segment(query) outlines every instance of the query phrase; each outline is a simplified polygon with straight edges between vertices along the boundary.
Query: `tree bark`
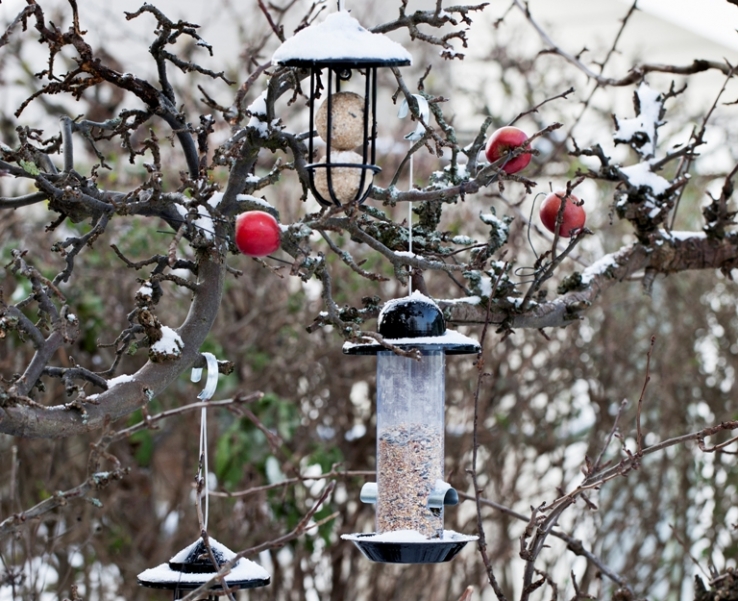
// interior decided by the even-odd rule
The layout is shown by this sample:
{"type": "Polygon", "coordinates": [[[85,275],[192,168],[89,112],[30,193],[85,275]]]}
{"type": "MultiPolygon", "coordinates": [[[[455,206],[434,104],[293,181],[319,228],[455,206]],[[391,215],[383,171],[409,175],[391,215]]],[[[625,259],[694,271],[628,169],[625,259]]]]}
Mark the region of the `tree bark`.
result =
{"type": "Polygon", "coordinates": [[[100,429],[107,421],[122,417],[145,405],[165,389],[194,363],[199,354],[199,350],[211,328],[219,309],[226,269],[224,260],[218,251],[214,250],[201,257],[198,268],[197,290],[193,298],[187,317],[177,331],[184,344],[181,355],[177,360],[158,363],[148,362],[132,376],[131,381],[121,383],[94,397],[92,402],[84,405],[85,414],[75,408],[67,408],[63,405],[48,407],[27,404],[21,401],[7,403],[0,413],[0,433],[24,437],[60,438],[100,429]]]}
{"type": "MultiPolygon", "coordinates": [[[[490,323],[501,325],[505,324],[511,328],[529,328],[564,327],[581,318],[583,314],[595,301],[603,291],[641,271],[666,275],[670,273],[696,269],[719,269],[728,274],[735,266],[738,259],[738,235],[732,234],[719,241],[696,232],[692,235],[669,238],[665,237],[655,240],[649,247],[639,243],[624,247],[600,260],[601,270],[591,268],[591,277],[585,278],[585,282],[576,289],[550,301],[534,305],[528,310],[516,315],[494,310],[490,312],[490,323]]],[[[449,322],[460,324],[483,324],[488,316],[484,303],[438,301],[449,322]]],[[[584,275],[589,275],[586,269],[584,275]]]]}

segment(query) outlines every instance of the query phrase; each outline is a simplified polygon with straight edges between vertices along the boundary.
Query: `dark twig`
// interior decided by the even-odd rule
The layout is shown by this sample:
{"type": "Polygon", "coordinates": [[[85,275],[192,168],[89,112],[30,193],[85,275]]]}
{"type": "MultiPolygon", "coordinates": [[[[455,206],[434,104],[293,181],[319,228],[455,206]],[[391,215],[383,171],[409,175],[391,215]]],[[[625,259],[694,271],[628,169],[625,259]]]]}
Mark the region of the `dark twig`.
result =
{"type": "Polygon", "coordinates": [[[647,354],[646,372],[644,382],[638,402],[636,419],[637,433],[637,451],[638,455],[641,455],[643,451],[643,438],[641,426],[641,419],[644,396],[645,396],[646,389],[651,378],[650,373],[650,366],[651,358],[655,343],[655,336],[652,336],[650,340],[650,345],[647,354]]]}
{"type": "Polygon", "coordinates": [[[110,472],[93,473],[81,484],[65,491],[59,491],[48,498],[23,512],[14,514],[0,522],[0,538],[15,532],[26,525],[35,524],[40,517],[76,499],[83,499],[93,503],[100,502],[88,496],[89,492],[104,488],[113,481],[122,479],[127,473],[128,469],[116,469],[110,472]]]}
{"type": "Polygon", "coordinates": [[[535,106],[523,112],[518,115],[511,121],[510,121],[509,125],[513,125],[522,118],[527,115],[537,112],[539,108],[552,101],[561,98],[568,100],[568,95],[574,93],[575,89],[572,87],[563,92],[554,96],[547,98],[535,106]]]}
{"type": "Polygon", "coordinates": [[[690,64],[681,66],[662,64],[641,64],[632,68],[628,75],[618,79],[614,78],[607,78],[589,68],[576,57],[567,52],[554,42],[540,24],[534,19],[527,3],[522,0],[513,0],[514,5],[521,11],[543,40],[549,47],[550,51],[560,56],[579,69],[589,78],[604,86],[613,86],[617,87],[630,85],[641,81],[645,75],[651,72],[658,72],[685,75],[689,75],[704,72],[710,70],[717,70],[727,75],[731,72],[731,67],[724,62],[696,59],[690,64]]]}
{"type": "MultiPolygon", "coordinates": [[[[472,465],[469,471],[474,486],[477,517],[477,528],[479,537],[478,546],[485,568],[488,579],[499,601],[508,601],[497,579],[491,562],[487,552],[487,543],[481,511],[481,490],[478,485],[477,472],[477,464],[479,444],[478,434],[479,428],[479,399],[484,379],[490,375],[484,371],[484,351],[487,331],[490,321],[490,302],[487,302],[487,315],[480,339],[481,349],[477,358],[477,368],[478,374],[474,397],[474,410],[473,433],[472,465]]],[[[496,280],[489,298],[493,298],[506,268],[504,268],[496,280]]]]}
{"type": "Polygon", "coordinates": [[[194,601],[201,598],[203,592],[210,590],[217,582],[220,577],[227,575],[241,558],[253,556],[265,550],[279,548],[298,537],[309,529],[320,525],[335,518],[337,514],[333,514],[313,525],[309,524],[315,514],[332,494],[335,487],[335,480],[328,484],[312,507],[292,530],[286,534],[271,541],[249,548],[237,553],[235,557],[224,564],[216,576],[206,583],[182,598],[182,601],[194,601]]]}

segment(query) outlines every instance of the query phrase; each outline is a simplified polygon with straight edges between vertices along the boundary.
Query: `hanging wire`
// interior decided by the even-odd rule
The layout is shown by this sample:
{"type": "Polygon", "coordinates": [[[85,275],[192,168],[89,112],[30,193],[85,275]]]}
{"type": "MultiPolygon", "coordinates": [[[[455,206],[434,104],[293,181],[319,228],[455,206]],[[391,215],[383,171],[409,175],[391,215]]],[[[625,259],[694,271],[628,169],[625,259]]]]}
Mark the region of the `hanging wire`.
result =
{"type": "MultiPolygon", "coordinates": [[[[409,242],[408,250],[412,257],[413,247],[412,245],[413,241],[413,233],[412,210],[412,203],[408,201],[408,220],[409,242]]],[[[409,190],[413,190],[413,160],[414,156],[412,153],[409,160],[409,190]]],[[[408,294],[412,296],[412,267],[409,267],[410,275],[408,282],[408,294]]],[[[411,140],[410,144],[411,148],[413,144],[411,140]]]]}
{"type": "MultiPolygon", "coordinates": [[[[430,112],[427,100],[422,95],[414,94],[413,96],[418,104],[418,109],[423,122],[428,123],[430,112]]],[[[414,131],[406,135],[404,138],[410,142],[410,148],[425,135],[425,126],[419,121],[414,131]]],[[[408,235],[408,251],[412,254],[413,250],[412,203],[408,201],[408,219],[407,217],[409,237],[408,235]]],[[[413,161],[415,154],[411,154],[409,158],[409,184],[408,189],[413,191],[414,187],[413,161]]],[[[398,113],[398,118],[405,118],[409,113],[409,104],[405,98],[400,106],[398,113]]],[[[409,267],[410,275],[408,282],[408,293],[412,295],[412,268],[409,267]]]]}
{"type": "MultiPolygon", "coordinates": [[[[521,278],[519,283],[527,283],[535,281],[536,278],[543,268],[542,266],[521,266],[512,271],[515,275],[521,278]]],[[[536,258],[536,264],[539,262],[539,256],[532,241],[531,232],[537,199],[545,193],[539,193],[534,196],[532,204],[529,218],[526,229],[526,234],[529,245],[536,258]]]]}
{"type": "MultiPolygon", "coordinates": [[[[207,419],[207,410],[204,406],[201,410],[201,416],[197,481],[203,483],[204,504],[203,519],[203,527],[207,531],[209,512],[209,488],[208,481],[209,477],[208,458],[207,419]]],[[[209,400],[213,395],[216,389],[219,375],[217,360],[213,354],[205,351],[202,355],[206,359],[207,369],[207,377],[205,387],[200,393],[197,398],[203,401],[209,400]]],[[[200,381],[202,374],[202,368],[193,368],[191,376],[191,381],[195,383],[200,381]]]]}

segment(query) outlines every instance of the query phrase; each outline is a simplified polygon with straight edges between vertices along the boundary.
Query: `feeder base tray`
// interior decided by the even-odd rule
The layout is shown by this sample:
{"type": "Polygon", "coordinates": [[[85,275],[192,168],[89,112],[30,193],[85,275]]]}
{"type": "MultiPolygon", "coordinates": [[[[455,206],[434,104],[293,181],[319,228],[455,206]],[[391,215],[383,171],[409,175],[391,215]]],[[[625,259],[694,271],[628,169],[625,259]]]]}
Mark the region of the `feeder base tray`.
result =
{"type": "Polygon", "coordinates": [[[399,540],[386,540],[386,535],[378,535],[374,533],[342,535],[342,539],[351,541],[356,545],[365,557],[372,561],[386,563],[394,563],[415,564],[448,562],[454,558],[468,542],[477,540],[478,536],[468,536],[446,530],[444,539],[433,539],[405,541],[399,540]]]}

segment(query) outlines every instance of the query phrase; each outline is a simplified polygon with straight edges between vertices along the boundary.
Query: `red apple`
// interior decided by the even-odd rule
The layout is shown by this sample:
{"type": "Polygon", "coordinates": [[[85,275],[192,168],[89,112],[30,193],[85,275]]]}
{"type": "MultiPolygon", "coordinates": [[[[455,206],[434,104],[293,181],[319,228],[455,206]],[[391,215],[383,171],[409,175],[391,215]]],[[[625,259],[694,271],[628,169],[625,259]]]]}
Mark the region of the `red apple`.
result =
{"type": "Polygon", "coordinates": [[[556,228],[557,215],[561,206],[562,200],[566,198],[566,203],[563,212],[559,233],[561,237],[569,237],[584,226],[586,218],[586,214],[580,203],[579,199],[573,195],[566,196],[566,191],[556,191],[545,198],[541,206],[539,214],[541,221],[546,228],[552,232],[555,232],[556,228]]]}
{"type": "Polygon", "coordinates": [[[237,248],[245,255],[256,257],[263,257],[276,251],[280,246],[280,228],[275,218],[267,212],[255,210],[242,213],[236,218],[235,241],[237,248]]]}
{"type": "MultiPolygon", "coordinates": [[[[512,151],[522,146],[528,148],[527,142],[528,138],[527,134],[520,129],[512,126],[506,126],[497,130],[490,136],[485,149],[485,153],[487,160],[491,163],[505,157],[512,151]]],[[[524,153],[517,156],[504,163],[500,168],[508,174],[514,174],[523,169],[529,164],[532,155],[528,153],[524,153]]]]}

